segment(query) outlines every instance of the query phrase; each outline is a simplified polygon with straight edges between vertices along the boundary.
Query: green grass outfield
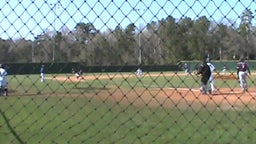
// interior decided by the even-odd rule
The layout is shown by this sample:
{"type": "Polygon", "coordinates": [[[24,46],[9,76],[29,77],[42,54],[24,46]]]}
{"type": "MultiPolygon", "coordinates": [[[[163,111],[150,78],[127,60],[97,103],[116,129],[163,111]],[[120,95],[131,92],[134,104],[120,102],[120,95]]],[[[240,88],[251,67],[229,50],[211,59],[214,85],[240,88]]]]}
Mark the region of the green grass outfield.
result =
{"type": "MultiPolygon", "coordinates": [[[[138,78],[136,77],[107,79],[89,80],[78,82],[64,82],[48,80],[44,83],[40,82],[38,75],[24,75],[8,76],[9,84],[11,92],[9,97],[0,97],[0,106],[1,110],[0,123],[0,143],[25,143],[32,144],[37,143],[50,144],[59,143],[63,144],[67,143],[76,144],[80,143],[125,144],[139,144],[143,143],[147,144],[152,143],[160,144],[167,143],[188,143],[192,144],[205,143],[230,143],[234,144],[247,143],[256,143],[256,124],[256,118],[255,111],[241,110],[237,111],[233,109],[224,111],[216,109],[211,111],[205,107],[198,112],[190,108],[183,110],[176,108],[165,108],[161,107],[155,108],[144,106],[127,105],[111,101],[98,99],[96,98],[98,92],[109,88],[128,89],[136,88],[167,87],[199,87],[199,78],[195,76],[185,77],[187,76],[172,74],[164,77],[164,75],[171,74],[167,72],[163,74],[155,73],[158,76],[150,76],[138,78]],[[95,94],[95,97],[86,97],[87,94],[95,94]]],[[[237,80],[216,80],[217,87],[239,87],[237,80]]],[[[248,85],[253,87],[255,78],[252,75],[248,85]]],[[[104,74],[86,74],[96,76],[104,74]]],[[[116,75],[114,72],[108,75],[116,75]]],[[[52,75],[47,75],[47,77],[52,77],[52,75]]]]}

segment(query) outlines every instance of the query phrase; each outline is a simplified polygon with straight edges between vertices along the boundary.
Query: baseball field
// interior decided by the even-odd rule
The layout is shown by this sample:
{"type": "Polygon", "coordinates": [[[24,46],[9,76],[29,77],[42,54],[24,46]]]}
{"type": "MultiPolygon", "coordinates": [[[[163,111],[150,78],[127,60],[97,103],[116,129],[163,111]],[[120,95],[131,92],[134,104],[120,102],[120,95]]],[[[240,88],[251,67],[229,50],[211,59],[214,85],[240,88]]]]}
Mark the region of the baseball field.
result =
{"type": "Polygon", "coordinates": [[[24,75],[8,76],[9,86],[10,93],[8,97],[0,97],[0,143],[70,143],[74,144],[81,143],[131,143],[135,144],[148,143],[230,143],[234,144],[239,143],[251,143],[256,142],[256,136],[254,124],[256,122],[255,113],[255,97],[256,93],[255,80],[255,75],[250,75],[248,81],[249,91],[244,94],[241,90],[238,82],[233,74],[227,74],[220,76],[216,76],[216,92],[208,95],[201,95],[200,90],[200,77],[193,75],[186,76],[181,72],[149,72],[138,78],[134,73],[96,73],[84,74],[82,78],[77,79],[74,75],[69,74],[55,75],[46,75],[46,83],[41,83],[38,75],[24,75]]]}

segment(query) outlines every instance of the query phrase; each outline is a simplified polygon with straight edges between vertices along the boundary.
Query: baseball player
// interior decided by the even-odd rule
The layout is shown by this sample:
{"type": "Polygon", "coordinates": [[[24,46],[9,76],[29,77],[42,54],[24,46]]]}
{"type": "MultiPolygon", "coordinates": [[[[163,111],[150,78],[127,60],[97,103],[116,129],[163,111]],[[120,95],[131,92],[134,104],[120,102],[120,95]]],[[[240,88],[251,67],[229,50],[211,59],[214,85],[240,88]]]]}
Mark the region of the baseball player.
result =
{"type": "Polygon", "coordinates": [[[75,72],[75,75],[78,80],[81,76],[82,76],[83,72],[81,69],[79,71],[75,72]]]}
{"type": "Polygon", "coordinates": [[[185,73],[185,75],[189,75],[190,73],[190,68],[188,64],[186,62],[184,65],[185,73]]]}
{"type": "Polygon", "coordinates": [[[203,59],[201,65],[200,65],[196,74],[199,75],[197,74],[201,74],[201,90],[203,95],[207,94],[207,84],[209,80],[211,73],[210,67],[207,65],[206,59],[203,59]]]}
{"type": "Polygon", "coordinates": [[[222,72],[225,74],[227,70],[227,67],[224,63],[222,72]]]}
{"type": "Polygon", "coordinates": [[[41,82],[45,82],[45,74],[44,76],[45,72],[45,66],[43,64],[40,69],[40,74],[41,82]]]}
{"type": "Polygon", "coordinates": [[[6,79],[7,74],[8,74],[6,70],[2,64],[0,64],[0,94],[1,96],[3,91],[4,91],[4,95],[7,96],[8,96],[8,83],[6,79]]]}
{"type": "Polygon", "coordinates": [[[216,69],[214,65],[209,61],[211,60],[208,60],[207,65],[209,66],[211,73],[209,80],[210,86],[210,90],[209,91],[210,93],[214,93],[215,92],[214,77],[213,72],[217,70],[216,69]]]}
{"type": "Polygon", "coordinates": [[[243,92],[249,91],[248,90],[248,88],[246,78],[249,72],[249,74],[251,74],[250,71],[248,64],[246,63],[244,58],[241,58],[239,62],[237,64],[237,74],[239,79],[240,87],[241,87],[243,92]]]}
{"type": "Polygon", "coordinates": [[[139,68],[136,70],[136,74],[139,78],[140,77],[143,75],[143,70],[142,72],[141,68],[139,68]]]}

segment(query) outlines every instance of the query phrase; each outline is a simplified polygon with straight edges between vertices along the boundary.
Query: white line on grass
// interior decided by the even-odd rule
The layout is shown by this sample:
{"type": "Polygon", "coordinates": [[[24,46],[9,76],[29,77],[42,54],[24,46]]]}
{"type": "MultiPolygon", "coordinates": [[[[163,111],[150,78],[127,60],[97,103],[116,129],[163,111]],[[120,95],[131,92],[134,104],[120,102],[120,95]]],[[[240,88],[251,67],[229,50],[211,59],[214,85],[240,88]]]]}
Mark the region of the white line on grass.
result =
{"type": "Polygon", "coordinates": [[[184,88],[167,88],[170,89],[175,90],[188,91],[200,91],[200,89],[196,89],[184,88]]]}

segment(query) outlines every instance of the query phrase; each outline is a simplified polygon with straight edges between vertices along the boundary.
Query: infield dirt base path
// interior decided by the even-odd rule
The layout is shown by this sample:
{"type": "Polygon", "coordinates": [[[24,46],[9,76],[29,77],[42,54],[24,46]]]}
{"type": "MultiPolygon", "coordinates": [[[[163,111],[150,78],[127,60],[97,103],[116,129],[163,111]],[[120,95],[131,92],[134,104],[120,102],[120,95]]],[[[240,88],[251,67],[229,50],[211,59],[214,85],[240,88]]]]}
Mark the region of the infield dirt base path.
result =
{"type": "MultiPolygon", "coordinates": [[[[94,93],[86,94],[86,96],[100,99],[104,100],[108,100],[115,101],[120,103],[139,106],[162,107],[174,107],[182,109],[192,108],[193,109],[201,109],[207,107],[208,109],[211,108],[225,110],[233,109],[234,110],[246,110],[244,109],[256,110],[256,106],[254,106],[256,101],[256,93],[254,89],[250,87],[249,92],[243,93],[240,88],[233,88],[235,89],[227,88],[223,88],[217,89],[216,93],[206,95],[202,95],[199,88],[195,89],[183,88],[140,88],[122,89],[113,87],[108,89],[99,91],[100,92],[94,93]]],[[[98,76],[90,75],[85,75],[84,77],[78,78],[74,76],[62,77],[57,77],[49,78],[47,79],[62,81],[79,82],[89,80],[103,79],[124,78],[134,77],[134,74],[125,74],[103,75],[96,75],[98,76]]],[[[160,76],[163,74],[150,74],[150,76],[160,76]]],[[[168,74],[170,76],[174,76],[174,74],[168,74]]],[[[164,74],[164,76],[169,76],[165,74],[164,74]]]]}

